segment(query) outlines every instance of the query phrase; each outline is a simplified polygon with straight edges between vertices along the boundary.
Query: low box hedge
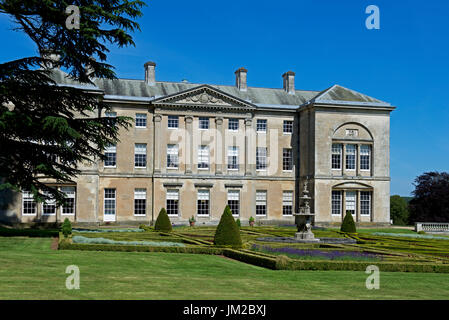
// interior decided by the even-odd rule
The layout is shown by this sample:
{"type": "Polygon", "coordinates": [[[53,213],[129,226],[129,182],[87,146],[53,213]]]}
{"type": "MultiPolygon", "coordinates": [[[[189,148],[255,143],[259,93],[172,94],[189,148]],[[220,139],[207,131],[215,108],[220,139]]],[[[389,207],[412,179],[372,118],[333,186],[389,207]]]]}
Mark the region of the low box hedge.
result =
{"type": "Polygon", "coordinates": [[[324,271],[328,270],[339,271],[337,270],[346,271],[365,271],[368,265],[374,265],[378,267],[381,272],[418,272],[425,273],[429,272],[436,273],[449,273],[449,264],[414,263],[388,262],[374,262],[330,261],[297,260],[295,259],[284,259],[283,264],[277,264],[277,269],[288,270],[317,270],[324,271]]]}
{"type": "Polygon", "coordinates": [[[62,240],[59,244],[59,250],[71,250],[94,251],[108,251],[131,252],[155,252],[178,253],[208,254],[218,255],[223,253],[223,249],[211,247],[158,247],[139,245],[120,245],[98,244],[77,244],[71,243],[66,240],[62,240]]]}
{"type": "Polygon", "coordinates": [[[59,235],[59,231],[57,230],[35,229],[10,229],[8,228],[0,227],[0,236],[5,237],[17,237],[21,236],[26,237],[58,237],[59,235]]]}
{"type": "Polygon", "coordinates": [[[229,258],[237,260],[243,262],[258,266],[271,269],[276,269],[276,259],[269,257],[250,253],[239,250],[230,249],[226,249],[225,251],[224,249],[223,255],[229,258]]]}

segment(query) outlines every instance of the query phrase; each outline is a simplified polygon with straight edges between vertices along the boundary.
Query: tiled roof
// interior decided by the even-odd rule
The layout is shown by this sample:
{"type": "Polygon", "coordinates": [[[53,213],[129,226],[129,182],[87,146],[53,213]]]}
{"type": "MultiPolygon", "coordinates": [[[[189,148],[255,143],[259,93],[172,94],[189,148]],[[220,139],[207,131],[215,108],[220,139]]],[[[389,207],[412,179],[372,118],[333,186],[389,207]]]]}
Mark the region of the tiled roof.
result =
{"type": "MultiPolygon", "coordinates": [[[[240,91],[236,86],[218,85],[209,84],[210,87],[216,88],[228,94],[249,102],[262,108],[272,108],[293,109],[305,104],[312,103],[358,102],[365,105],[380,106],[386,106],[390,104],[343,87],[335,85],[323,91],[317,91],[295,90],[295,94],[289,94],[282,89],[252,87],[248,87],[246,91],[240,91]]],[[[98,79],[96,78],[92,80],[97,90],[103,91],[105,95],[117,97],[134,97],[140,101],[149,100],[173,94],[191,89],[203,85],[186,82],[165,82],[159,81],[153,86],[148,86],[144,80],[120,79],[98,79]]],[[[69,78],[66,73],[60,70],[54,70],[52,78],[58,83],[79,86],[79,83],[69,78]]]]}

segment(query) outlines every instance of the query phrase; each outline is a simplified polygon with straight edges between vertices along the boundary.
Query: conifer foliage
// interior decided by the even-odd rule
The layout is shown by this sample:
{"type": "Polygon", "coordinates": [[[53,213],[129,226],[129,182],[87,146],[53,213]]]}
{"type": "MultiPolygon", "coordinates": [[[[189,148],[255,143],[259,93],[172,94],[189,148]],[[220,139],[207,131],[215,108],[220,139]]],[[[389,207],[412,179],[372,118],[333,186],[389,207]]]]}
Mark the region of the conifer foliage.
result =
{"type": "Polygon", "coordinates": [[[348,233],[356,233],[356,228],[354,220],[350,211],[347,211],[343,221],[341,227],[340,231],[348,233]]]}
{"type": "Polygon", "coordinates": [[[172,230],[172,226],[169,218],[165,208],[162,208],[160,211],[158,216],[156,220],[154,229],[158,231],[169,232],[173,231],[172,230]]]}
{"type": "Polygon", "coordinates": [[[66,1],[16,0],[0,0],[0,15],[12,22],[11,26],[28,36],[35,46],[37,55],[6,62],[0,64],[0,189],[30,190],[38,201],[47,198],[45,191],[59,203],[64,202],[65,194],[43,183],[40,177],[54,180],[60,183],[73,181],[79,172],[78,163],[94,163],[99,159],[104,159],[104,150],[107,145],[118,143],[119,128],[129,128],[131,118],[119,116],[112,120],[104,116],[111,106],[102,101],[100,91],[95,87],[94,78],[115,79],[115,74],[112,65],[107,64],[108,45],[123,47],[134,45],[131,33],[141,29],[134,20],[143,15],[140,9],[145,3],[139,0],[97,0],[75,1],[80,11],[80,29],[71,29],[67,27],[67,6],[74,3],[66,1]],[[64,71],[69,76],[63,81],[75,84],[66,86],[56,82],[57,75],[65,75],[64,71]]]}
{"type": "Polygon", "coordinates": [[[214,244],[221,246],[230,246],[238,248],[242,247],[242,243],[240,235],[240,230],[237,224],[232,215],[231,208],[227,205],[217,227],[214,239],[214,244]]]}

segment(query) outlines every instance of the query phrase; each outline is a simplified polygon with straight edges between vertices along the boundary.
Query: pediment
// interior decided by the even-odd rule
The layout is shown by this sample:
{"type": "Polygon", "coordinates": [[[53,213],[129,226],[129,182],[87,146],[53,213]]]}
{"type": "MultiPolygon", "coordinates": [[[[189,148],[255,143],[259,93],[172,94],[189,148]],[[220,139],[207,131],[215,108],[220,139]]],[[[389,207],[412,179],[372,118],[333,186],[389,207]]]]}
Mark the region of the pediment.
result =
{"type": "Polygon", "coordinates": [[[345,182],[333,186],[332,189],[372,189],[372,186],[363,183],[357,182],[345,182]]]}
{"type": "Polygon", "coordinates": [[[156,106],[164,106],[181,107],[196,108],[219,109],[248,110],[252,110],[257,107],[251,103],[212,87],[208,85],[202,85],[197,87],[177,93],[155,99],[150,103],[156,106]]]}

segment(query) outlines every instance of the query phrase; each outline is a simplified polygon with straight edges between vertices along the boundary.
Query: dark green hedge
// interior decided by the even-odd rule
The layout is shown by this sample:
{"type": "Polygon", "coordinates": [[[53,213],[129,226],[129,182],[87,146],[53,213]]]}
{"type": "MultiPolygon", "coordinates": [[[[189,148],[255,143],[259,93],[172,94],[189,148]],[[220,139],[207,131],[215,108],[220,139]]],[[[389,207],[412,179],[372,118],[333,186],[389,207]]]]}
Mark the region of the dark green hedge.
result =
{"type": "Polygon", "coordinates": [[[158,231],[171,232],[172,230],[172,226],[170,220],[166,211],[163,207],[160,211],[158,216],[156,220],[154,230],[158,231]]]}
{"type": "Polygon", "coordinates": [[[356,228],[354,220],[350,211],[347,211],[341,226],[340,231],[348,233],[356,233],[356,228]]]}
{"type": "Polygon", "coordinates": [[[217,255],[222,254],[224,250],[219,248],[209,247],[157,247],[138,245],[119,245],[97,244],[77,244],[69,243],[68,241],[62,240],[59,244],[59,250],[70,250],[93,251],[107,251],[130,252],[155,252],[178,253],[207,254],[217,255]]]}
{"type": "Polygon", "coordinates": [[[240,234],[240,230],[233,216],[229,206],[226,206],[220,220],[219,224],[218,224],[214,238],[214,244],[220,246],[231,246],[237,248],[242,248],[242,242],[240,234]]]}
{"type": "Polygon", "coordinates": [[[59,231],[57,230],[33,229],[12,229],[0,227],[0,236],[7,237],[25,236],[26,237],[58,237],[59,235],[59,231]]]}
{"type": "Polygon", "coordinates": [[[264,256],[262,256],[241,251],[237,250],[230,249],[226,249],[223,253],[226,257],[234,259],[243,262],[262,267],[272,269],[276,269],[276,259],[264,256]]]}
{"type": "Polygon", "coordinates": [[[356,271],[365,271],[368,265],[374,265],[378,267],[380,271],[387,272],[420,272],[424,273],[428,272],[439,273],[449,273],[449,264],[414,263],[388,262],[369,262],[335,261],[320,261],[287,259],[282,265],[278,264],[276,268],[286,270],[333,270],[356,271]]]}

